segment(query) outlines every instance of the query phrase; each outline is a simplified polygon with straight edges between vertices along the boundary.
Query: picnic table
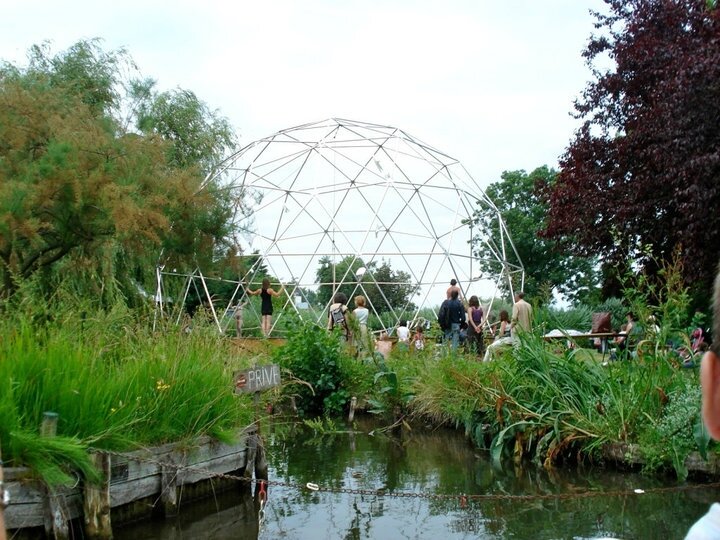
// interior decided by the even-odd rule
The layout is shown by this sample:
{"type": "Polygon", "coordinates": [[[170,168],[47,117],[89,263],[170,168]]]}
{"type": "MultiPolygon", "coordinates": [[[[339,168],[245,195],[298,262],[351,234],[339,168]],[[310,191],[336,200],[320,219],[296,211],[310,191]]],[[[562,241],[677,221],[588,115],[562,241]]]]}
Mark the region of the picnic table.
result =
{"type": "Polygon", "coordinates": [[[543,338],[547,341],[551,341],[561,339],[572,341],[579,339],[600,339],[600,351],[604,356],[608,350],[608,340],[625,334],[613,332],[579,333],[576,331],[571,331],[555,330],[550,333],[544,335],[543,338]]]}

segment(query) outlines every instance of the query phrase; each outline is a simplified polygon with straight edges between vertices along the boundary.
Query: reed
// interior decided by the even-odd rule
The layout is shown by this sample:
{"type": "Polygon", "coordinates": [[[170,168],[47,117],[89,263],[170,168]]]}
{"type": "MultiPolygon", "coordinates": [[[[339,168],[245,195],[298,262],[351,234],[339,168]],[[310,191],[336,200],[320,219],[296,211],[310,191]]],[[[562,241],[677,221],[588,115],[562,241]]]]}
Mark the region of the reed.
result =
{"type": "Polygon", "coordinates": [[[52,321],[39,324],[21,311],[6,315],[0,323],[0,332],[4,337],[0,342],[0,437],[4,459],[11,465],[29,466],[50,483],[71,481],[73,469],[92,475],[86,453],[89,448],[123,450],[208,435],[228,441],[251,420],[251,407],[247,399],[232,394],[232,371],[244,363],[233,354],[227,342],[198,327],[190,335],[172,327],[153,332],[146,321],[136,319],[132,312],[118,308],[104,312],[80,313],[74,310],[55,314],[52,321]],[[57,437],[49,439],[38,436],[38,429],[45,410],[59,414],[57,437]]]}
{"type": "Polygon", "coordinates": [[[570,350],[562,354],[555,353],[541,338],[525,335],[518,346],[496,361],[482,364],[458,355],[441,358],[437,363],[416,364],[417,374],[413,379],[411,409],[416,415],[463,427],[479,446],[487,447],[497,459],[504,453],[514,452],[517,458],[527,454],[548,465],[574,452],[591,455],[608,443],[641,443],[643,453],[653,457],[655,465],[675,466],[679,476],[683,475],[677,455],[659,451],[668,444],[687,453],[697,447],[692,439],[692,428],[698,420],[698,395],[691,390],[697,387],[697,373],[680,371],[661,357],[649,357],[602,366],[594,357],[581,350],[570,350]],[[684,436],[682,444],[671,441],[660,432],[667,423],[668,400],[682,404],[684,414],[675,409],[672,414],[676,424],[683,424],[674,431],[684,436]]]}

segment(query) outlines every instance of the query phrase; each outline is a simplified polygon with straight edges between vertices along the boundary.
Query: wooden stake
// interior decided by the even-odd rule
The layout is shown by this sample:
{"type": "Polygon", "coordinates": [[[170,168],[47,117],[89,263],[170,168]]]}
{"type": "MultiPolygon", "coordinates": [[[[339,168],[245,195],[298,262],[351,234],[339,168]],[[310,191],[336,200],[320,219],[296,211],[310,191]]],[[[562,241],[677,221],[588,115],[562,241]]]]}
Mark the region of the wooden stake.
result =
{"type": "Polygon", "coordinates": [[[348,422],[353,422],[354,418],[355,411],[357,404],[357,397],[353,396],[350,403],[350,408],[348,418],[348,422]]]}
{"type": "MultiPolygon", "coordinates": [[[[47,536],[56,540],[64,540],[69,539],[68,513],[64,498],[64,494],[59,492],[50,486],[46,486],[47,493],[44,520],[46,535],[47,536]]],[[[43,419],[40,428],[40,436],[50,438],[55,437],[57,432],[58,416],[57,412],[43,412],[43,419]]]]}
{"type": "Polygon", "coordinates": [[[268,466],[265,454],[264,445],[258,433],[257,437],[256,448],[256,453],[254,466],[255,476],[256,480],[262,479],[263,480],[268,480],[268,466]]]}
{"type": "Polygon", "coordinates": [[[67,517],[68,513],[63,494],[48,486],[47,488],[47,503],[45,509],[44,523],[46,536],[55,540],[69,540],[70,537],[67,517]]]}
{"type": "MultiPolygon", "coordinates": [[[[6,533],[4,516],[3,505],[3,501],[0,501],[0,540],[6,540],[6,533]]],[[[2,457],[1,448],[1,443],[0,445],[0,486],[3,486],[4,490],[4,478],[2,457]]],[[[0,498],[5,493],[0,489],[0,498]]]]}
{"type": "Polygon", "coordinates": [[[84,487],[83,508],[85,531],[87,537],[94,540],[110,540],[112,536],[110,496],[110,454],[95,453],[90,455],[90,460],[101,475],[101,479],[98,485],[86,483],[84,487]]]}
{"type": "Polygon", "coordinates": [[[48,411],[43,413],[43,418],[40,429],[40,435],[43,437],[55,437],[57,432],[58,417],[57,413],[48,411]]]}
{"type": "Polygon", "coordinates": [[[172,517],[177,516],[178,512],[177,479],[177,474],[178,468],[171,464],[169,465],[163,465],[161,472],[161,501],[162,507],[165,517],[172,517]]]}

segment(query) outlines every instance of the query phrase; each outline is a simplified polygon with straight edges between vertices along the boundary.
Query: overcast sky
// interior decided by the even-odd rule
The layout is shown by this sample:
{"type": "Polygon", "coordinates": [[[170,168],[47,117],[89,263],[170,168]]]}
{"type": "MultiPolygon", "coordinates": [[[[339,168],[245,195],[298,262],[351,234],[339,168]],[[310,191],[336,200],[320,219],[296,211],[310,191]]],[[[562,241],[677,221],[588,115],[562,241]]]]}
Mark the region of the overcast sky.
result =
{"type": "Polygon", "coordinates": [[[23,64],[29,46],[50,39],[56,52],[81,39],[101,37],[106,49],[127,48],[143,75],[156,79],[161,90],[179,87],[191,90],[227,117],[240,135],[241,146],[290,126],[338,117],[396,126],[461,161],[481,187],[499,179],[502,170],[531,169],[544,164],[555,166],[579,123],[570,116],[573,100],[579,96],[591,75],[580,55],[593,29],[590,9],[604,11],[603,0],[451,0],[440,2],[409,0],[360,1],[322,0],[162,2],[128,0],[120,2],[5,0],[0,28],[0,59],[23,64]]]}

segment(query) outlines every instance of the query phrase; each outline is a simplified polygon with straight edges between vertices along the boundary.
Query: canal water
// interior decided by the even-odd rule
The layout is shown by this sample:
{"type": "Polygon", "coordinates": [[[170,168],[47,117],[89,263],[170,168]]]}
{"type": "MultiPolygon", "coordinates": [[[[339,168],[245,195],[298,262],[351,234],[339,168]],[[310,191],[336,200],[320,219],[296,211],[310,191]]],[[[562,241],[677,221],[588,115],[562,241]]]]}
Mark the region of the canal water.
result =
{"type": "Polygon", "coordinates": [[[706,511],[710,503],[720,499],[720,491],[709,489],[671,490],[656,492],[652,489],[684,486],[672,480],[587,466],[549,471],[525,463],[521,468],[511,461],[495,466],[487,453],[473,448],[459,431],[418,427],[395,434],[378,433],[378,425],[361,419],[351,432],[318,434],[304,427],[278,429],[266,437],[270,479],[283,484],[271,486],[262,522],[258,523],[257,500],[239,490],[230,490],[203,501],[183,504],[179,518],[123,526],[115,531],[118,540],[171,539],[382,539],[580,539],[603,538],[638,539],[682,539],[693,522],[706,511]],[[484,500],[463,499],[463,495],[494,495],[484,500]],[[510,495],[531,495],[536,498],[513,500],[510,495]],[[613,492],[613,495],[585,496],[589,492],[613,492]],[[331,491],[307,489],[309,483],[331,491]]]}

